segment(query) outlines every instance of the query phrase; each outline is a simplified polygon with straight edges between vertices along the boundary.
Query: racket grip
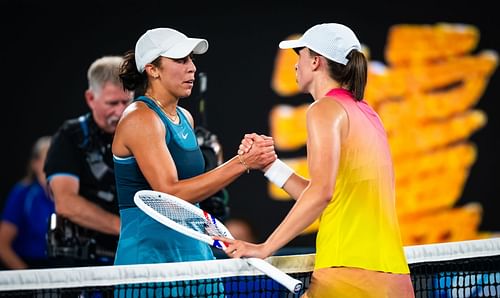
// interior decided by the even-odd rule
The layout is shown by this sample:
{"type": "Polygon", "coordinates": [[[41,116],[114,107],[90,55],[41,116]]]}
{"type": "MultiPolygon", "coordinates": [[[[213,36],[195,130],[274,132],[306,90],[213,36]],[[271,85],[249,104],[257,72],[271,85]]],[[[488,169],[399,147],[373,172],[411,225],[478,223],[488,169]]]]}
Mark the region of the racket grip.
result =
{"type": "Polygon", "coordinates": [[[225,250],[226,250],[226,249],[229,245],[229,243],[222,241],[218,240],[214,240],[213,244],[211,245],[213,246],[220,249],[225,250]]]}
{"type": "Polygon", "coordinates": [[[256,258],[246,258],[245,260],[250,264],[282,285],[286,288],[291,292],[296,294],[300,292],[303,287],[303,283],[299,280],[294,278],[277,268],[270,264],[264,260],[256,258]]]}

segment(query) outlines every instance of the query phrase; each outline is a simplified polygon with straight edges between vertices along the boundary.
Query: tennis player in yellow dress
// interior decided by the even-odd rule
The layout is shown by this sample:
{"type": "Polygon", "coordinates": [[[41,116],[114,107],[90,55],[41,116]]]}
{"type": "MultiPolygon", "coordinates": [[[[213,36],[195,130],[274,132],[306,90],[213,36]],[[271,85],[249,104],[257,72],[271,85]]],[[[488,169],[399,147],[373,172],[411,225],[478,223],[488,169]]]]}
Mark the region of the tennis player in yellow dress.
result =
{"type": "MultiPolygon", "coordinates": [[[[361,50],[360,43],[352,30],[344,25],[335,23],[314,25],[298,39],[282,41],[279,48],[293,48],[298,54],[298,61],[295,67],[297,82],[301,91],[310,94],[315,101],[307,109],[307,158],[310,178],[305,180],[279,159],[265,169],[265,176],[296,199],[296,203],[282,222],[264,243],[254,244],[239,240],[221,239],[229,243],[226,253],[231,257],[255,257],[266,258],[288,243],[319,217],[320,222],[316,242],[316,262],[310,285],[303,297],[392,297],[396,298],[415,297],[403,248],[395,206],[395,186],[392,160],[385,130],[378,115],[363,99],[367,76],[367,61],[361,50]]],[[[249,141],[242,141],[240,153],[244,155],[251,145],[249,141]]]]}

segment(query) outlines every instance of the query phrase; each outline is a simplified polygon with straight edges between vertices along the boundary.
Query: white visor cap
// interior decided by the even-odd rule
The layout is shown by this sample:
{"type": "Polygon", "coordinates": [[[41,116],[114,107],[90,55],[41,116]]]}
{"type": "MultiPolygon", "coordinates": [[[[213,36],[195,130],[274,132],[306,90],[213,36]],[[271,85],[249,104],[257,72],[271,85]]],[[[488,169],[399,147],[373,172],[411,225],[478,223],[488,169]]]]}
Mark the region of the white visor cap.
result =
{"type": "Polygon", "coordinates": [[[308,29],[298,40],[287,40],[279,42],[279,48],[284,49],[306,47],[323,56],[333,61],[346,65],[348,62],[347,55],[354,49],[361,51],[361,46],[359,41],[354,33],[351,29],[344,25],[336,23],[326,23],[322,24],[316,25],[308,29]]]}
{"type": "Polygon", "coordinates": [[[204,39],[194,38],[190,38],[178,31],[170,28],[157,28],[155,29],[150,29],[140,37],[135,46],[135,59],[138,70],[141,74],[144,70],[146,64],[150,63],[160,56],[176,59],[184,58],[191,53],[198,54],[204,54],[208,49],[208,41],[204,39]]]}

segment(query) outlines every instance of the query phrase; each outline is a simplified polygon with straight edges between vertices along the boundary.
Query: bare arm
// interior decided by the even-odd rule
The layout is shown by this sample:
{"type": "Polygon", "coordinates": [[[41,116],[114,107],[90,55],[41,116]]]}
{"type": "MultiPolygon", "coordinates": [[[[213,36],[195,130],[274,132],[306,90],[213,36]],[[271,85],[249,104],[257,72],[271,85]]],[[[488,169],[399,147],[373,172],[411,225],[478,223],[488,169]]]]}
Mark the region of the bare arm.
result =
{"type": "Polygon", "coordinates": [[[56,213],[61,215],[67,218],[73,222],[83,227],[89,228],[107,234],[118,235],[120,228],[120,221],[118,216],[105,210],[96,204],[86,199],[78,194],[79,188],[79,181],[75,177],[67,176],[54,176],[50,182],[50,186],[55,203],[56,213]]]}
{"type": "MultiPolygon", "coordinates": [[[[326,101],[321,100],[311,105],[307,114],[307,125],[308,137],[307,141],[308,163],[310,175],[310,181],[298,198],[295,204],[283,221],[263,244],[256,245],[241,241],[235,241],[229,240],[230,245],[226,251],[230,257],[257,257],[264,258],[270,255],[285,245],[319,217],[332,198],[338,169],[342,136],[346,126],[346,115],[343,109],[332,100],[326,101]]],[[[297,175],[293,175],[285,184],[293,184],[297,175]]],[[[299,184],[304,182],[294,182],[299,184]]]]}
{"type": "MultiPolygon", "coordinates": [[[[154,190],[169,193],[194,203],[212,195],[233,181],[246,171],[246,167],[242,164],[236,156],[211,171],[188,179],[179,179],[173,158],[165,142],[166,129],[157,115],[141,103],[137,103],[129,107],[124,114],[116,132],[113,144],[113,154],[120,156],[134,155],[143,175],[154,190]]],[[[260,168],[274,160],[276,157],[272,140],[263,140],[255,143],[252,149],[245,157],[244,161],[250,168],[260,168]]]]}
{"type": "Polygon", "coordinates": [[[27,269],[28,265],[20,258],[12,248],[12,244],[14,240],[17,236],[17,226],[7,221],[2,221],[0,224],[0,257],[5,266],[11,269],[27,269]]]}
{"type": "Polygon", "coordinates": [[[309,180],[301,176],[294,172],[286,182],[283,187],[283,188],[290,196],[296,200],[297,200],[309,184],[309,180]]]}

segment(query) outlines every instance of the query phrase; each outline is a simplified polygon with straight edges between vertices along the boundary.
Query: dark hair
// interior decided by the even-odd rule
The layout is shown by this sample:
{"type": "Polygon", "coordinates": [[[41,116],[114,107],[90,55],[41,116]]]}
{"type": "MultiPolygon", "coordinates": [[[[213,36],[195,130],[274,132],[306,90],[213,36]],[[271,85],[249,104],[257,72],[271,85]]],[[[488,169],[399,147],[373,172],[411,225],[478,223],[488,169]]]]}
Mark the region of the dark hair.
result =
{"type": "MultiPolygon", "coordinates": [[[[119,75],[121,81],[125,90],[135,91],[136,94],[143,94],[147,88],[148,82],[148,78],[146,72],[141,73],[137,70],[137,66],[135,60],[135,52],[132,50],[128,50],[124,55],[124,60],[120,68],[119,75]]],[[[150,63],[160,68],[161,63],[161,56],[150,63]]]]}
{"type": "Polygon", "coordinates": [[[139,73],[137,69],[135,59],[135,55],[134,51],[130,50],[124,54],[124,60],[120,67],[119,72],[119,77],[123,85],[124,89],[132,91],[139,87],[143,87],[146,82],[147,82],[145,78],[144,74],[139,73]]]}
{"type": "MultiPolygon", "coordinates": [[[[345,65],[327,59],[331,77],[343,86],[347,86],[347,88],[354,96],[359,101],[363,100],[367,79],[367,61],[363,53],[357,50],[352,50],[347,56],[349,62],[345,65]]],[[[311,54],[319,55],[310,50],[311,54]]]]}

